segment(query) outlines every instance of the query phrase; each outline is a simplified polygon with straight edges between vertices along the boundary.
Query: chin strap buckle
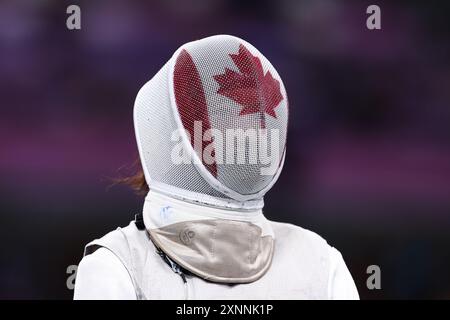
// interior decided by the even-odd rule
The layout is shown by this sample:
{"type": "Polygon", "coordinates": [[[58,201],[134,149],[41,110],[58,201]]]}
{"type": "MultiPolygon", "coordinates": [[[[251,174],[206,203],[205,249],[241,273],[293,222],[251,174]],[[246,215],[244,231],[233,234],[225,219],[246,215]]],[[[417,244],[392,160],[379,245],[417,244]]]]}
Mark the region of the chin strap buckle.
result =
{"type": "Polygon", "coordinates": [[[145,230],[145,226],[143,216],[141,212],[140,214],[136,214],[135,217],[134,221],[136,226],[138,230],[145,230]]]}

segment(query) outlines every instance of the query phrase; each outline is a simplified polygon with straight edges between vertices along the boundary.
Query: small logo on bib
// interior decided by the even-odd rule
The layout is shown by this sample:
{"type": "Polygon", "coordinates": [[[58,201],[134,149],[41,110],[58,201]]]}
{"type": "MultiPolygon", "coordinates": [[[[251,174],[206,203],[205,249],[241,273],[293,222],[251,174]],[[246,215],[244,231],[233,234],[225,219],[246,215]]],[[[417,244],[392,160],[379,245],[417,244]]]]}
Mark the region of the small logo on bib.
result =
{"type": "Polygon", "coordinates": [[[185,245],[189,245],[192,241],[195,236],[195,232],[189,229],[190,228],[185,228],[185,229],[181,231],[179,235],[181,242],[185,244],[185,245]]]}

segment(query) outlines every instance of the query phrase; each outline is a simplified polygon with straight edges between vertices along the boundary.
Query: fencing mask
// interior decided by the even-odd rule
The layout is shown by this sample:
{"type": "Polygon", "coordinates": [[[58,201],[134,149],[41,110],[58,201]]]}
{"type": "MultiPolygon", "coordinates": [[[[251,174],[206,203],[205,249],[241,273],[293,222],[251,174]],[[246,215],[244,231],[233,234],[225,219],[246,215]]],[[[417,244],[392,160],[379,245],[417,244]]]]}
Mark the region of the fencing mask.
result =
{"type": "Polygon", "coordinates": [[[166,254],[184,268],[205,279],[218,282],[241,283],[255,281],[269,269],[273,252],[273,233],[268,222],[262,214],[263,196],[277,180],[284,163],[288,115],[288,102],[285,88],[278,73],[266,58],[255,47],[243,40],[229,35],[217,35],[182,45],[156,75],[142,87],[137,96],[134,109],[134,122],[138,147],[146,181],[150,189],[144,205],[144,222],[154,243],[166,254]]]}

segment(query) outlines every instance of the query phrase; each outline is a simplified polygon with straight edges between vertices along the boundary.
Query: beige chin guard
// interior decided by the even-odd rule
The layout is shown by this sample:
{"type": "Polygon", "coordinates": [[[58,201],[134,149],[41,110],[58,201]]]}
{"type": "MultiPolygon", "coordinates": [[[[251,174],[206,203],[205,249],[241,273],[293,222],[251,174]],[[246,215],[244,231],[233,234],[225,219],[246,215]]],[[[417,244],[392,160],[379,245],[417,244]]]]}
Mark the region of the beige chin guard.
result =
{"type": "Polygon", "coordinates": [[[262,236],[261,228],[249,222],[218,219],[208,219],[175,223],[161,228],[149,230],[150,236],[156,246],[163,250],[169,257],[183,268],[204,279],[209,281],[225,283],[247,283],[255,281],[264,275],[270,266],[273,254],[274,240],[270,235],[262,236]]]}

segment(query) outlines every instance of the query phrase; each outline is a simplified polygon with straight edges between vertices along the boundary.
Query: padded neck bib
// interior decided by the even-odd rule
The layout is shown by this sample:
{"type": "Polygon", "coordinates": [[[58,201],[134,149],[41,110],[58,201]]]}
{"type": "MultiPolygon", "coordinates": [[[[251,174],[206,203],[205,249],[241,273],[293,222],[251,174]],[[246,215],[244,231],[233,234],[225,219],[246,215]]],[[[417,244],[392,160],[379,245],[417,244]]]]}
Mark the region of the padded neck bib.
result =
{"type": "Polygon", "coordinates": [[[273,232],[269,223],[260,210],[252,211],[234,211],[203,206],[179,200],[150,190],[146,198],[143,215],[145,225],[155,245],[180,266],[194,274],[206,280],[224,283],[247,283],[252,282],[262,277],[269,268],[272,260],[274,244],[273,232]]]}

